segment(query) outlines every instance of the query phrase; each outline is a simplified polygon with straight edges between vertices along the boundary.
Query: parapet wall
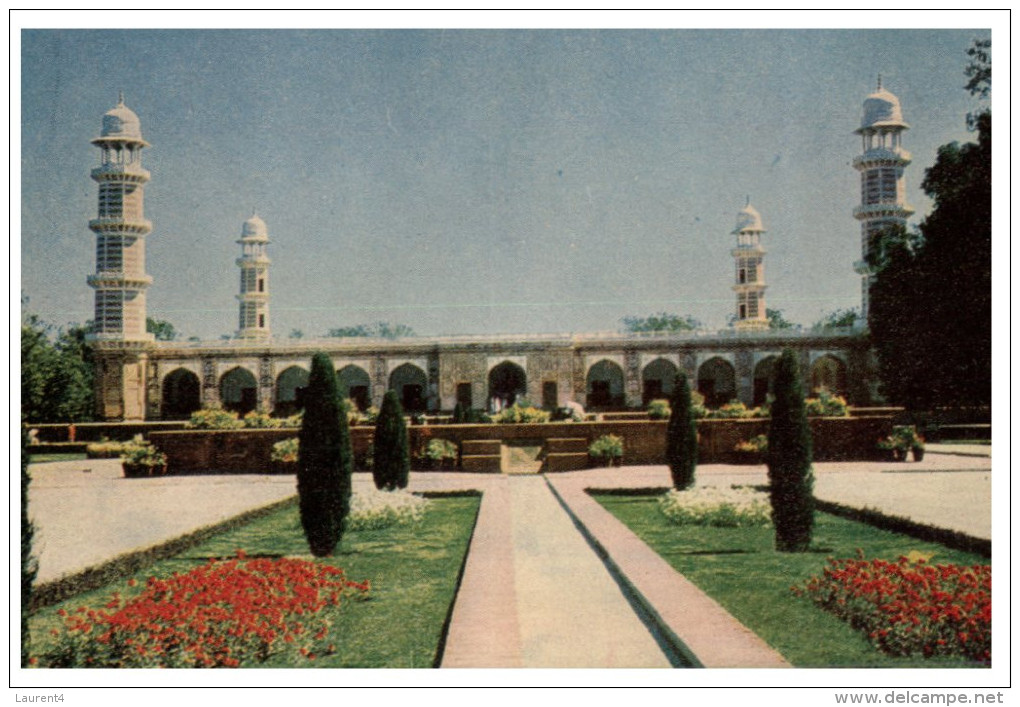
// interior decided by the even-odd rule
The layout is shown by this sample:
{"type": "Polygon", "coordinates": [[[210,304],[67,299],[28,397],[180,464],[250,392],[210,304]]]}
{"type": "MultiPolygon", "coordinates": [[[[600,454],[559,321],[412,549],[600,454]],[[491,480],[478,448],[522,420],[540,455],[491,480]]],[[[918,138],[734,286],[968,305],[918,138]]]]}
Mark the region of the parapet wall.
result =
{"type": "MultiPolygon", "coordinates": [[[[440,425],[410,426],[409,433],[412,455],[425,448],[429,439],[448,439],[462,448],[465,441],[507,444],[530,442],[555,453],[558,441],[584,439],[586,445],[603,435],[613,434],[624,438],[624,465],[652,465],[665,463],[666,421],[644,421],[599,422],[502,425],[440,425]]],[[[270,455],[274,443],[297,435],[297,429],[222,430],[153,431],[147,436],[153,444],[169,456],[169,473],[267,473],[271,470],[270,455]]],[[[811,418],[815,461],[880,460],[886,454],[877,448],[877,441],[891,432],[892,418],[883,417],[811,418]]],[[[768,432],[768,419],[699,420],[699,463],[736,463],[740,458],[733,450],[737,443],[768,432]]],[[[355,426],[351,430],[355,459],[367,455],[374,431],[371,426],[355,426]]],[[[471,469],[480,471],[500,471],[497,460],[471,469]]]]}

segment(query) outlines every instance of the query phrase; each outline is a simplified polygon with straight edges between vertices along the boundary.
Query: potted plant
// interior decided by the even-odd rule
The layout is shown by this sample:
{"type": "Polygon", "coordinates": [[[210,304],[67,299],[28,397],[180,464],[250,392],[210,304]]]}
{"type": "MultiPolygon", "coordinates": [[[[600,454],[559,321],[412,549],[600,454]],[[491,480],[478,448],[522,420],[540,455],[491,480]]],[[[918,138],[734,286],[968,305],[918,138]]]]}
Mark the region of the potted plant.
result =
{"type": "Polygon", "coordinates": [[[149,443],[133,444],[130,448],[126,449],[121,457],[124,476],[128,478],[139,478],[165,475],[167,470],[167,458],[165,454],[159,451],[149,443]]]}
{"type": "Polygon", "coordinates": [[[647,410],[649,419],[654,420],[668,420],[670,416],[671,412],[669,401],[670,400],[658,399],[650,401],[647,410]]]}
{"type": "Polygon", "coordinates": [[[299,440],[296,436],[274,443],[270,456],[273,473],[288,474],[296,474],[299,448],[299,440]]]}
{"type": "Polygon", "coordinates": [[[898,425],[893,427],[892,433],[878,442],[878,448],[890,451],[893,461],[905,461],[908,451],[920,448],[920,456],[916,450],[914,454],[915,461],[922,459],[924,451],[923,439],[918,436],[914,427],[907,425],[898,425]]]}
{"type": "Polygon", "coordinates": [[[607,434],[596,439],[589,447],[589,454],[592,458],[597,460],[604,466],[619,466],[621,462],[624,448],[623,439],[619,436],[611,434],[607,434]]]}
{"type": "Polygon", "coordinates": [[[768,447],[768,437],[764,434],[760,434],[749,440],[743,440],[737,443],[734,447],[737,463],[742,464],[761,464],[764,460],[764,455],[768,447]]]}
{"type": "Polygon", "coordinates": [[[429,440],[425,452],[425,456],[432,468],[438,467],[445,470],[455,469],[458,451],[457,445],[452,441],[445,439],[436,438],[429,440]]]}

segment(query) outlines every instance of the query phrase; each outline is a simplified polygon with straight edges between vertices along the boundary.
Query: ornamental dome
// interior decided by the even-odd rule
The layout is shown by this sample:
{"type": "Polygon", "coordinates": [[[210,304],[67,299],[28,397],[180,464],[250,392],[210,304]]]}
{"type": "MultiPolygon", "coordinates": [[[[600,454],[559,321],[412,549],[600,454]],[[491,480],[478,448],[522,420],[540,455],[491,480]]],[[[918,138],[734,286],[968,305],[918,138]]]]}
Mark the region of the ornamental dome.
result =
{"type": "Polygon", "coordinates": [[[125,106],[122,94],[117,106],[103,115],[101,138],[126,138],[138,140],[142,140],[142,137],[139,118],[132,110],[125,106]]]}
{"type": "Polygon", "coordinates": [[[908,124],[904,122],[900,104],[897,97],[883,88],[879,82],[878,90],[866,97],[863,104],[863,114],[860,131],[877,127],[899,127],[908,128],[908,124]]]}
{"type": "Polygon", "coordinates": [[[744,231],[764,231],[761,217],[755,208],[748,203],[738,214],[736,226],[734,233],[738,233],[744,231]]]}
{"type": "Polygon", "coordinates": [[[268,240],[268,230],[264,221],[256,215],[254,213],[249,219],[245,221],[242,227],[242,238],[247,239],[268,240]]]}

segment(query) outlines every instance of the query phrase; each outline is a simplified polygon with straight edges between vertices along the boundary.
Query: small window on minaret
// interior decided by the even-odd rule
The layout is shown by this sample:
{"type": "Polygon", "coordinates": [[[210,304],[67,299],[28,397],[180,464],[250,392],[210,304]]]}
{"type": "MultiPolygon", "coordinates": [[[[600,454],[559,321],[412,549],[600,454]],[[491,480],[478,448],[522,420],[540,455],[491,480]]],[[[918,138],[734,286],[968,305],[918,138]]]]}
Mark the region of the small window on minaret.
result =
{"type": "Polygon", "coordinates": [[[264,293],[264,285],[265,283],[264,278],[259,278],[258,283],[258,292],[262,293],[263,291],[264,293]]]}
{"type": "Polygon", "coordinates": [[[746,269],[742,268],[738,270],[738,283],[743,284],[747,282],[747,273],[746,269]]]}
{"type": "Polygon", "coordinates": [[[265,328],[265,316],[264,314],[260,314],[258,320],[258,324],[259,328],[265,328]]]}
{"type": "Polygon", "coordinates": [[[738,318],[742,320],[747,318],[747,308],[745,304],[739,304],[739,313],[738,318]]]}

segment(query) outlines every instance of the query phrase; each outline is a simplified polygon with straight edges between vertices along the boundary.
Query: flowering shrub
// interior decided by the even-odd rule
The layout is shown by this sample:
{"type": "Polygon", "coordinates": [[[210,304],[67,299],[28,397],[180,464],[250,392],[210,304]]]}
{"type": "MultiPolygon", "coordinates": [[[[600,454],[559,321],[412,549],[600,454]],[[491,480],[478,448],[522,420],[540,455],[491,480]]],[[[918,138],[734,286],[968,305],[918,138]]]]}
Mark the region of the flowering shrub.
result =
{"type": "Polygon", "coordinates": [[[425,450],[425,455],[429,460],[436,461],[440,461],[444,459],[456,459],[458,453],[458,449],[456,444],[450,440],[439,438],[429,440],[425,450]]]}
{"type": "Polygon", "coordinates": [[[166,579],[149,577],[143,592],[126,600],[115,592],[102,609],[80,607],[72,613],[57,611],[64,620],[62,630],[54,630],[56,645],[40,657],[39,666],[59,668],[70,667],[238,667],[243,662],[263,662],[275,653],[292,651],[310,660],[335,651],[328,608],[339,606],[343,597],[362,597],[369,591],[369,583],[350,582],[339,568],[299,559],[247,559],[241,551],[235,559],[214,561],[166,579]]]}
{"type": "Polygon", "coordinates": [[[122,456],[136,447],[140,446],[145,444],[143,437],[139,434],[129,441],[112,441],[105,439],[101,441],[87,444],[86,449],[86,454],[87,458],[117,458],[122,456]]]}
{"type": "Polygon", "coordinates": [[[167,462],[167,458],[165,454],[159,451],[149,443],[145,442],[143,443],[133,444],[125,449],[121,458],[124,463],[129,464],[154,467],[157,466],[164,466],[167,462]]]}
{"type": "Polygon", "coordinates": [[[812,577],[801,587],[793,587],[795,593],[809,597],[814,603],[863,631],[877,648],[892,655],[959,656],[982,662],[991,661],[991,566],[930,565],[922,558],[901,557],[898,561],[865,560],[860,552],[856,559],[830,559],[821,577],[812,577]]]}
{"type": "Polygon", "coordinates": [[[299,445],[299,438],[293,437],[275,443],[272,448],[270,456],[271,461],[290,463],[295,463],[298,461],[299,445]]]}
{"type": "Polygon", "coordinates": [[[285,423],[285,419],[275,418],[266,413],[257,411],[251,411],[244,416],[242,425],[246,428],[275,428],[282,427],[285,423]]]}
{"type": "Polygon", "coordinates": [[[396,525],[406,525],[419,522],[423,519],[429,503],[427,499],[402,490],[386,491],[372,488],[354,491],[351,500],[351,510],[346,520],[346,529],[351,530],[369,530],[380,529],[396,525]]]}
{"type": "Polygon", "coordinates": [[[588,452],[591,457],[607,460],[618,459],[622,457],[624,452],[624,441],[622,437],[612,434],[607,434],[599,437],[590,444],[588,452]]]}
{"type": "Polygon", "coordinates": [[[807,416],[842,417],[848,416],[849,413],[847,404],[844,398],[840,396],[833,395],[824,389],[818,389],[818,398],[805,398],[805,404],[807,416]]]}
{"type": "Polygon", "coordinates": [[[721,527],[734,527],[767,526],[771,523],[769,499],[766,493],[743,488],[726,488],[709,486],[689,489],[681,491],[672,490],[661,496],[658,502],[660,511],[672,522],[679,525],[699,525],[721,527]]]}
{"type": "Polygon", "coordinates": [[[671,412],[669,400],[661,399],[656,399],[649,402],[647,410],[650,419],[655,420],[664,420],[669,419],[671,412]]]}
{"type": "Polygon", "coordinates": [[[528,406],[527,408],[516,404],[515,405],[505,408],[492,417],[492,421],[496,423],[506,424],[525,423],[545,423],[550,421],[550,412],[528,406]]]}
{"type": "Polygon", "coordinates": [[[760,434],[749,440],[740,440],[734,447],[734,451],[748,453],[756,453],[761,454],[767,451],[768,447],[768,439],[766,434],[760,434]]]}
{"type": "Polygon", "coordinates": [[[206,408],[193,412],[190,419],[186,425],[188,428],[199,429],[236,429],[244,427],[244,422],[238,419],[237,413],[216,408],[206,408]]]}

